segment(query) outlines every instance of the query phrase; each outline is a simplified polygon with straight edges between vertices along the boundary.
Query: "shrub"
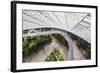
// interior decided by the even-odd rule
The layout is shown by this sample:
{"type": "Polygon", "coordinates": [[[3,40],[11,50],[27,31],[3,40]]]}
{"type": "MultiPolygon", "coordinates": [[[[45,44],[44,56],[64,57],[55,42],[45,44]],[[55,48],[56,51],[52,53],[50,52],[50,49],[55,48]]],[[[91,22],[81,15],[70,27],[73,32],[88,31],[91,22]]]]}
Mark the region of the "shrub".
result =
{"type": "Polygon", "coordinates": [[[23,55],[24,57],[30,55],[32,52],[37,50],[39,46],[51,40],[50,36],[46,35],[41,35],[43,36],[33,37],[35,38],[29,37],[23,38],[23,43],[22,41],[23,45],[23,55]]]}
{"type": "Polygon", "coordinates": [[[49,56],[44,60],[49,62],[52,61],[64,61],[64,57],[63,56],[57,48],[54,48],[53,52],[51,52],[50,56],[49,56]]]}
{"type": "Polygon", "coordinates": [[[60,42],[67,48],[69,48],[68,42],[66,41],[64,37],[59,34],[54,34],[53,36],[60,42]]]}

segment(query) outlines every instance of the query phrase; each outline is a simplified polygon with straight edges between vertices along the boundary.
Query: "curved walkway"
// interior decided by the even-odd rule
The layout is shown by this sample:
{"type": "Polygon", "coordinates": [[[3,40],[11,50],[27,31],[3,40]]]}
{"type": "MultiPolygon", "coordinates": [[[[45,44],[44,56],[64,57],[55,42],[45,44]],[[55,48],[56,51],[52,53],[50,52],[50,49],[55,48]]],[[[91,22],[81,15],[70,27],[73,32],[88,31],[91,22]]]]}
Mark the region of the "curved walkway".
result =
{"type": "Polygon", "coordinates": [[[42,47],[41,48],[38,52],[34,53],[33,53],[27,57],[24,57],[23,62],[43,62],[47,57],[48,56],[49,56],[54,49],[54,48],[59,49],[60,52],[63,56],[65,61],[66,59],[67,61],[68,55],[68,49],[66,48],[58,42],[58,40],[51,36],[52,40],[53,41],[49,44],[47,44],[42,47]]]}
{"type": "Polygon", "coordinates": [[[23,34],[23,37],[31,36],[35,37],[33,36],[45,35],[56,34],[54,33],[61,34],[66,40],[67,41],[68,41],[69,46],[68,59],[69,60],[73,60],[78,59],[76,60],[85,59],[85,58],[82,54],[81,52],[76,52],[79,51],[79,50],[76,45],[76,44],[70,37],[67,33],[68,32],[66,32],[59,30],[49,30],[51,31],[39,32],[33,33],[23,34]],[[81,58],[80,57],[81,54],[81,58]],[[76,57],[77,55],[77,59],[76,57]],[[79,55],[79,53],[80,53],[80,54],[79,55]]]}

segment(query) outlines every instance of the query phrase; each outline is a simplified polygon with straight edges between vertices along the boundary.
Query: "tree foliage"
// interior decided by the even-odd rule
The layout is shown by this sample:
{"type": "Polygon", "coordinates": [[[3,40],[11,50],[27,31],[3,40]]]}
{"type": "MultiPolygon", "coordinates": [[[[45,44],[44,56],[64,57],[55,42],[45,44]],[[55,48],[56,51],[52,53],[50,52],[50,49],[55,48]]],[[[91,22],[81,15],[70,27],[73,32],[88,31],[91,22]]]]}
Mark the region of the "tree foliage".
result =
{"type": "Polygon", "coordinates": [[[54,34],[53,36],[60,42],[68,49],[69,47],[68,43],[65,39],[64,37],[59,34],[54,34]]]}
{"type": "Polygon", "coordinates": [[[63,56],[57,48],[54,48],[53,52],[51,52],[50,56],[49,56],[44,60],[47,61],[49,62],[50,61],[64,61],[64,57],[63,56]]]}
{"type": "Polygon", "coordinates": [[[34,51],[35,52],[38,48],[39,46],[51,40],[50,36],[46,35],[42,35],[42,36],[33,37],[29,37],[23,38],[23,42],[22,40],[23,46],[23,55],[24,57],[29,55],[34,51]]]}

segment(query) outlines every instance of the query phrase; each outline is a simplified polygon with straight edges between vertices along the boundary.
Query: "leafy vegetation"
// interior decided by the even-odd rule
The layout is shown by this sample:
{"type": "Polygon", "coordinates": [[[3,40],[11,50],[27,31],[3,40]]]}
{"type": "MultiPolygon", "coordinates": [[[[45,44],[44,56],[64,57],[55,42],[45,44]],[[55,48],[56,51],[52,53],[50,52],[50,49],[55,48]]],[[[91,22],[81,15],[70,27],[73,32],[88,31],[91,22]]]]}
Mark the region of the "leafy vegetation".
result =
{"type": "Polygon", "coordinates": [[[86,58],[87,59],[91,59],[91,44],[90,44],[79,38],[78,38],[76,42],[77,47],[78,47],[86,58]]]}
{"type": "Polygon", "coordinates": [[[50,53],[50,57],[49,55],[45,60],[45,61],[49,61],[47,62],[52,61],[64,61],[64,57],[63,56],[57,48],[55,48],[51,54],[50,53]]]}
{"type": "Polygon", "coordinates": [[[64,37],[59,34],[53,34],[54,37],[60,42],[67,48],[69,48],[68,42],[66,41],[64,37]]]}
{"type": "Polygon", "coordinates": [[[23,38],[22,42],[23,40],[23,57],[30,55],[31,53],[36,51],[37,50],[39,49],[37,48],[43,44],[47,43],[48,41],[52,41],[51,40],[50,36],[46,35],[41,35],[43,36],[32,37],[34,38],[30,37],[23,38]]]}
{"type": "Polygon", "coordinates": [[[84,55],[87,59],[91,59],[91,49],[87,48],[86,48],[83,50],[87,53],[83,53],[84,55]]]}

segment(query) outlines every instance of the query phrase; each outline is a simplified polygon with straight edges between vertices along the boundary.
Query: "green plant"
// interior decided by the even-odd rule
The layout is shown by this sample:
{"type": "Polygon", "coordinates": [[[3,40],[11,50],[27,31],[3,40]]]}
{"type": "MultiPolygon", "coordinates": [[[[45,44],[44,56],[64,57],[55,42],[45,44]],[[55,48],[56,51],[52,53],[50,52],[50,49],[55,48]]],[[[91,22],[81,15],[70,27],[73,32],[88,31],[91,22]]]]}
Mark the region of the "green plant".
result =
{"type": "Polygon", "coordinates": [[[54,37],[61,43],[68,49],[69,47],[68,43],[62,35],[58,34],[53,34],[54,37]]]}
{"type": "Polygon", "coordinates": [[[49,62],[50,61],[64,61],[64,57],[63,56],[57,48],[54,48],[53,52],[51,52],[51,54],[44,60],[47,61],[49,62]]]}
{"type": "Polygon", "coordinates": [[[51,41],[51,40],[50,36],[46,35],[41,35],[43,36],[39,36],[32,38],[33,37],[29,37],[23,38],[22,42],[23,46],[23,55],[24,57],[30,55],[31,53],[36,51],[37,49],[38,51],[38,47],[45,43],[49,41],[51,41]]]}

